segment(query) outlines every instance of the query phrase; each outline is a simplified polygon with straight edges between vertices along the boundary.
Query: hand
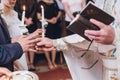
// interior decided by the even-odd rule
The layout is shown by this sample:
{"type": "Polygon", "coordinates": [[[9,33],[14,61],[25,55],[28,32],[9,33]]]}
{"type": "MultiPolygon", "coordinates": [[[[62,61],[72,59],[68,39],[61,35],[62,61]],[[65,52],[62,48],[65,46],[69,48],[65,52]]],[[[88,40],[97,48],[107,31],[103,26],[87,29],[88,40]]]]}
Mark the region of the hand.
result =
{"type": "Polygon", "coordinates": [[[5,80],[6,78],[10,78],[12,76],[12,72],[7,69],[8,68],[0,67],[0,80],[5,80]]]}
{"type": "Polygon", "coordinates": [[[18,39],[17,41],[21,46],[24,52],[29,51],[31,51],[36,52],[35,47],[36,43],[40,41],[40,39],[39,39],[41,35],[42,31],[42,30],[39,29],[37,30],[28,36],[26,35],[24,35],[19,38],[18,39]]]}
{"type": "Polygon", "coordinates": [[[11,38],[11,43],[17,42],[18,38],[18,37],[14,38],[11,38]]]}
{"type": "Polygon", "coordinates": [[[85,35],[91,39],[94,39],[96,42],[104,44],[112,44],[113,41],[115,37],[115,32],[113,27],[109,25],[106,25],[96,20],[92,19],[90,21],[94,24],[98,26],[100,29],[99,31],[93,30],[87,30],[85,31],[85,35]]]}
{"type": "Polygon", "coordinates": [[[49,23],[54,24],[57,22],[57,18],[56,17],[52,17],[54,18],[47,20],[49,23]]]}
{"type": "Polygon", "coordinates": [[[25,24],[28,26],[31,26],[29,25],[33,24],[32,18],[26,18],[25,20],[25,24]]]}
{"type": "Polygon", "coordinates": [[[38,51],[51,51],[55,49],[53,45],[53,41],[51,39],[47,38],[40,38],[40,40],[37,44],[36,49],[38,51]]]}
{"type": "Polygon", "coordinates": [[[29,36],[35,36],[35,34],[37,38],[37,36],[40,37],[41,37],[41,35],[43,31],[42,29],[37,29],[37,30],[30,34],[29,36]]]}

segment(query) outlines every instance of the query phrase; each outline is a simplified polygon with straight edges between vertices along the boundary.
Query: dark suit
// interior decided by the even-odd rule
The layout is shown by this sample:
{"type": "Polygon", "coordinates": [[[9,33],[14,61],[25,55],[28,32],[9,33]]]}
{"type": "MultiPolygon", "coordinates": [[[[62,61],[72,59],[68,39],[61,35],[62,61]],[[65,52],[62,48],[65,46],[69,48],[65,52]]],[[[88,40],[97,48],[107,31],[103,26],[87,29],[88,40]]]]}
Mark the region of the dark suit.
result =
{"type": "Polygon", "coordinates": [[[7,28],[4,23],[1,17],[0,18],[0,66],[5,67],[11,70],[12,72],[13,70],[13,61],[14,61],[22,56],[23,52],[23,51],[19,43],[12,43],[11,45],[11,41],[10,36],[8,32],[7,28]]]}

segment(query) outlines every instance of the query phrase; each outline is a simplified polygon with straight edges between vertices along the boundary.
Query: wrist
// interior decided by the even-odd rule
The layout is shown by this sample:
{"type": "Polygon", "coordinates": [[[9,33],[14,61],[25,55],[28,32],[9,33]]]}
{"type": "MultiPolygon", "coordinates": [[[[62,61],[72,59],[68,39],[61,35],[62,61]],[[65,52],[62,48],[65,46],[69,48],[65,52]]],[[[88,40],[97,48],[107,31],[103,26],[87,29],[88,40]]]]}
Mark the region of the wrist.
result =
{"type": "Polygon", "coordinates": [[[58,39],[54,39],[53,42],[53,46],[57,49],[55,50],[62,51],[67,50],[68,49],[67,45],[62,39],[62,38],[58,39]]]}

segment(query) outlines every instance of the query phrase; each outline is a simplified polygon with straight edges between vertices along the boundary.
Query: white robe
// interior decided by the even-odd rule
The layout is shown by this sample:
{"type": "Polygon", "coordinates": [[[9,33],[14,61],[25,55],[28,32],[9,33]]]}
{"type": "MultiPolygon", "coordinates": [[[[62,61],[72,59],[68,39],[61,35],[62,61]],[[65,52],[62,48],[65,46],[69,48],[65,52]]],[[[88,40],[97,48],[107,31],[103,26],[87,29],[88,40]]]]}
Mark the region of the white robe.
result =
{"type": "MultiPolygon", "coordinates": [[[[103,78],[104,73],[102,72],[103,70],[103,65],[102,58],[97,54],[98,53],[93,51],[96,51],[96,47],[98,48],[98,52],[106,53],[108,51],[115,48],[115,47],[116,45],[117,51],[117,57],[119,57],[120,59],[119,52],[120,54],[120,27],[119,20],[120,12],[120,8],[118,7],[120,2],[120,0],[116,0],[116,3],[115,1],[114,3],[115,0],[110,0],[106,0],[107,2],[105,3],[109,6],[104,6],[105,0],[99,0],[96,1],[96,5],[97,5],[102,9],[103,9],[113,16],[114,16],[115,20],[114,23],[110,24],[114,27],[115,31],[115,38],[113,43],[115,46],[109,45],[102,45],[100,44],[96,46],[97,45],[93,43],[91,49],[89,50],[91,50],[96,54],[92,54],[93,57],[93,55],[99,58],[99,60],[97,64],[93,66],[90,70],[85,70],[81,69],[81,66],[87,66],[84,64],[83,63],[85,59],[80,59],[77,57],[83,53],[82,51],[81,53],[82,48],[83,50],[86,49],[88,46],[88,42],[84,40],[85,39],[79,37],[79,36],[75,34],[75,35],[65,37],[60,39],[54,40],[53,39],[54,46],[55,46],[57,50],[61,50],[64,51],[65,60],[66,60],[68,66],[73,80],[104,80],[103,78]],[[104,5],[101,5],[102,4],[104,5]],[[84,46],[86,47],[83,47],[84,46]]],[[[118,62],[119,64],[120,60],[119,58],[118,62]]],[[[88,62],[90,61],[88,60],[87,60],[88,62]]],[[[86,63],[89,65],[87,62],[86,63]]],[[[118,80],[120,79],[119,77],[118,80]]],[[[116,64],[115,66],[117,66],[116,64]]],[[[107,80],[109,80],[108,78],[107,80]]]]}
{"type": "Polygon", "coordinates": [[[91,43],[87,41],[83,39],[83,38],[76,34],[73,35],[69,36],[59,39],[53,41],[55,46],[57,50],[62,50],[64,54],[65,59],[67,63],[69,69],[73,80],[103,80],[103,64],[102,59],[98,53],[98,52],[103,53],[105,53],[110,50],[114,48],[115,47],[111,45],[107,45],[97,44],[93,42],[87,54],[86,54],[82,57],[80,57],[85,51],[88,47],[88,45],[91,43]],[[88,69],[82,69],[84,68],[88,68],[92,66],[92,65],[94,66],[92,68],[88,69]],[[94,65],[92,64],[96,64],[94,65]],[[99,62],[96,62],[97,61],[99,62]]]}

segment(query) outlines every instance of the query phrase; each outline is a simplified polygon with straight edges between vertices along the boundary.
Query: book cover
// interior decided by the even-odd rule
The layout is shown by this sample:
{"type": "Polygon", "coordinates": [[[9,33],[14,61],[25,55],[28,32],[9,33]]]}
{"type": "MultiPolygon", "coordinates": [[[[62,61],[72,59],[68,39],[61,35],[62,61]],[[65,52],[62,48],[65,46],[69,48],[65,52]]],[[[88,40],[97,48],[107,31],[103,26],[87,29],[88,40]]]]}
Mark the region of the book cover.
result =
{"type": "Polygon", "coordinates": [[[92,18],[104,23],[104,24],[108,25],[112,23],[114,21],[114,17],[113,17],[105,12],[106,11],[101,10],[101,9],[94,5],[94,3],[90,2],[89,2],[83,10],[82,10],[80,14],[76,16],[76,18],[72,21],[71,22],[67,28],[73,32],[78,34],[85,38],[86,40],[91,41],[88,37],[84,35],[84,32],[86,29],[99,30],[101,29],[97,26],[91,23],[89,20],[92,18]]]}

